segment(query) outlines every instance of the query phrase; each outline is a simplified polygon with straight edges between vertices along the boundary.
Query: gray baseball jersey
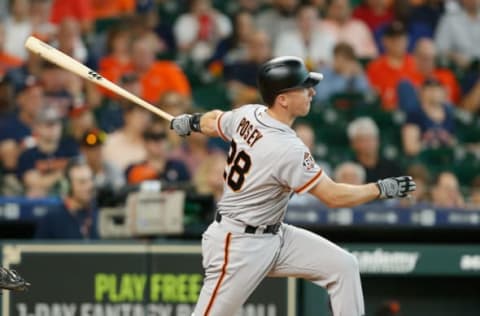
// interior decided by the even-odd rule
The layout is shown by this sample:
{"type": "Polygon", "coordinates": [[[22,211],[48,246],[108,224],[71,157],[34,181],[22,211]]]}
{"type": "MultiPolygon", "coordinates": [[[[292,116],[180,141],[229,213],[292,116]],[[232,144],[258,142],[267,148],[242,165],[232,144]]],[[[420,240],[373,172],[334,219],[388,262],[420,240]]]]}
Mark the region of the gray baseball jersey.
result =
{"type": "Polygon", "coordinates": [[[244,106],[233,111],[223,113],[217,120],[217,128],[220,135],[231,144],[224,176],[225,181],[224,194],[218,204],[218,208],[221,214],[246,224],[254,226],[275,224],[283,220],[289,198],[293,191],[298,194],[307,192],[322,179],[322,170],[315,162],[308,149],[290,127],[270,117],[265,106],[256,104],[244,106]]]}
{"type": "Polygon", "coordinates": [[[247,232],[246,227],[277,224],[282,221],[291,193],[306,193],[324,177],[321,168],[317,165],[306,147],[290,127],[272,118],[267,112],[267,107],[260,105],[247,105],[235,110],[223,113],[216,121],[218,133],[231,145],[224,174],[225,190],[218,206],[221,217],[217,217],[203,234],[202,243],[203,266],[205,270],[204,282],[194,312],[194,316],[235,316],[246,300],[266,276],[283,277],[291,276],[302,277],[326,288],[330,294],[333,316],[359,316],[364,314],[363,298],[357,262],[354,256],[325,239],[306,230],[282,223],[277,232],[266,232],[256,228],[247,232]]]}

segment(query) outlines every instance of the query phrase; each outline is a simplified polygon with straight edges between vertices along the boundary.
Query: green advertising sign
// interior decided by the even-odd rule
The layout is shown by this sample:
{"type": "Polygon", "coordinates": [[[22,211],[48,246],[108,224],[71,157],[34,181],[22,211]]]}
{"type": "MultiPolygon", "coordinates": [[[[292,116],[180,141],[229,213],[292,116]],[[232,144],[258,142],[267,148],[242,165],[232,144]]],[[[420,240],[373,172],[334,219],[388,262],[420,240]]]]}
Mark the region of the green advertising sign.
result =
{"type": "Polygon", "coordinates": [[[430,276],[480,276],[480,246],[462,245],[416,245],[406,244],[402,245],[374,244],[348,244],[343,246],[357,257],[362,275],[407,275],[430,276]]]}
{"type": "MultiPolygon", "coordinates": [[[[3,316],[191,316],[202,285],[203,273],[199,246],[126,245],[88,245],[4,245],[3,254],[3,265],[16,269],[33,284],[30,291],[18,294],[5,293],[2,299],[3,316]]],[[[265,279],[237,315],[260,316],[294,316],[296,307],[295,296],[295,279],[265,279]]]]}

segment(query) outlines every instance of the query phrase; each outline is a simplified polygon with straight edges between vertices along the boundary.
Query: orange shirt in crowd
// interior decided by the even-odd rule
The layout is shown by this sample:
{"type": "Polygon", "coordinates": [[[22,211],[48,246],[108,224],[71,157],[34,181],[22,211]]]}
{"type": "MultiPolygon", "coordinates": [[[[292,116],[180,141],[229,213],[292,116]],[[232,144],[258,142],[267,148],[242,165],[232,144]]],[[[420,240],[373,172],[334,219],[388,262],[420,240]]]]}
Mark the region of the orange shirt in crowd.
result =
{"type": "MultiPolygon", "coordinates": [[[[454,74],[450,70],[446,69],[436,69],[433,74],[433,78],[439,81],[444,87],[447,93],[447,96],[450,102],[457,105],[460,100],[461,96],[461,89],[457,80],[454,74]]],[[[427,78],[423,75],[417,72],[412,75],[411,81],[418,89],[427,78]]]]}
{"type": "Polygon", "coordinates": [[[145,99],[150,102],[157,102],[165,92],[173,91],[186,96],[190,96],[191,93],[189,81],[183,72],[174,62],[166,61],[157,61],[146,73],[141,76],[141,80],[144,100],[145,99]]]}
{"type": "MultiPolygon", "coordinates": [[[[114,56],[109,55],[101,58],[99,62],[99,72],[102,76],[115,83],[118,84],[120,79],[121,75],[129,71],[131,67],[129,62],[126,63],[122,61],[114,56]]],[[[103,88],[99,86],[100,91],[106,95],[110,97],[115,97],[116,95],[108,89],[103,88]]]]}
{"type": "MultiPolygon", "coordinates": [[[[173,91],[186,96],[190,96],[191,92],[189,81],[181,69],[174,62],[168,61],[155,61],[148,71],[140,75],[140,79],[142,87],[142,98],[151,103],[156,103],[165,92],[173,91]]],[[[122,71],[108,67],[105,71],[101,70],[100,74],[112,82],[119,83],[121,76],[126,73],[132,72],[135,70],[131,64],[124,67],[122,71]]]]}
{"type": "Polygon", "coordinates": [[[410,79],[416,71],[415,68],[415,63],[413,57],[408,55],[404,57],[403,63],[397,68],[393,67],[388,61],[386,56],[383,55],[369,63],[367,67],[367,75],[370,82],[380,95],[382,102],[382,107],[386,110],[393,110],[397,108],[397,92],[396,92],[398,83],[403,79],[410,79]]]}
{"type": "Polygon", "coordinates": [[[7,71],[11,68],[18,67],[23,63],[22,60],[14,56],[1,52],[0,53],[0,77],[3,77],[7,71]]]}
{"type": "Polygon", "coordinates": [[[135,0],[90,0],[93,15],[95,19],[114,17],[122,15],[126,13],[132,13],[135,9],[135,0]]]}
{"type": "Polygon", "coordinates": [[[73,18],[78,21],[90,21],[92,18],[92,12],[90,4],[90,1],[84,0],[54,0],[52,5],[51,12],[50,21],[55,24],[61,23],[64,18],[69,17],[73,18]]]}

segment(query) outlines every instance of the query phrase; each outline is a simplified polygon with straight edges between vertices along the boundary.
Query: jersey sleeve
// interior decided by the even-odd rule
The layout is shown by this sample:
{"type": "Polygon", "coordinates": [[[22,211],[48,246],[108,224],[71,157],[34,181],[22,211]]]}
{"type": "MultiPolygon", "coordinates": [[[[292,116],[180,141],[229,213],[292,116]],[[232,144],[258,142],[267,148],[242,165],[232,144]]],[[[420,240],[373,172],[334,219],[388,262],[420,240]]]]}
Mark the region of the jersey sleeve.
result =
{"type": "Polygon", "coordinates": [[[226,111],[228,112],[224,112],[217,117],[216,124],[217,131],[220,136],[224,141],[229,142],[231,141],[233,131],[234,119],[235,115],[234,111],[226,111]]]}
{"type": "Polygon", "coordinates": [[[308,192],[317,184],[321,181],[323,175],[323,171],[316,163],[313,157],[306,146],[296,146],[284,154],[278,164],[276,169],[279,177],[279,181],[284,185],[288,187],[297,194],[302,194],[308,192]]]}

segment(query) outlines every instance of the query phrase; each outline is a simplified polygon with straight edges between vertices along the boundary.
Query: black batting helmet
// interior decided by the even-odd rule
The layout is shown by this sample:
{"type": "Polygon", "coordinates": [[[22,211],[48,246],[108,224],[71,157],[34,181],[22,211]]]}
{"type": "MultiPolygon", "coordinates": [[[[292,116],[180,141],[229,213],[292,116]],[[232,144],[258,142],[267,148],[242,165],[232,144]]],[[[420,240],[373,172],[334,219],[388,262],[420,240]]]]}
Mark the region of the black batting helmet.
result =
{"type": "Polygon", "coordinates": [[[321,73],[309,72],[301,59],[293,56],[285,56],[269,60],[260,67],[257,78],[258,87],[261,95],[265,103],[270,106],[272,105],[277,95],[284,92],[301,88],[307,88],[312,87],[319,83],[323,79],[323,75],[321,73]]]}

